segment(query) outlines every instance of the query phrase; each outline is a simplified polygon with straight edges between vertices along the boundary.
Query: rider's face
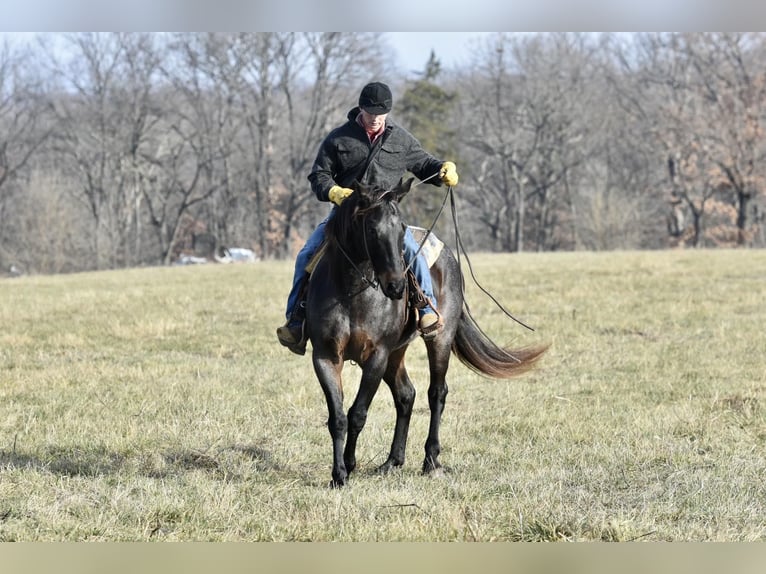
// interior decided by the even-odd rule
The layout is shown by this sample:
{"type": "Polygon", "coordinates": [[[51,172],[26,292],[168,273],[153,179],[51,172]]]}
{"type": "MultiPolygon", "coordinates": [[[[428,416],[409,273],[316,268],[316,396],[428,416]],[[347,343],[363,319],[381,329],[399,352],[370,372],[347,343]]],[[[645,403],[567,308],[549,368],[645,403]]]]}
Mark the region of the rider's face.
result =
{"type": "Polygon", "coordinates": [[[375,115],[368,112],[364,110],[361,110],[361,116],[362,122],[365,128],[370,131],[378,131],[385,123],[388,114],[375,115]]]}

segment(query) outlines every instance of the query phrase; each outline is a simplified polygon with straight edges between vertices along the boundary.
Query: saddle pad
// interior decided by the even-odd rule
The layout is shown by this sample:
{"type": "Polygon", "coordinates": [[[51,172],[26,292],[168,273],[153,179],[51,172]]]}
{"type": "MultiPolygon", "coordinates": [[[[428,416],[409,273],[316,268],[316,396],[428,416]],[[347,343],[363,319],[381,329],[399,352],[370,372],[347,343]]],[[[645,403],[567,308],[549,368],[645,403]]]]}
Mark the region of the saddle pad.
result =
{"type": "MultiPolygon", "coordinates": [[[[434,235],[436,234],[430,233],[427,239],[421,250],[421,254],[425,257],[428,267],[431,268],[440,255],[445,244],[434,235]]],[[[427,232],[427,230],[423,228],[414,226],[408,226],[418,244],[422,242],[427,232]]]]}

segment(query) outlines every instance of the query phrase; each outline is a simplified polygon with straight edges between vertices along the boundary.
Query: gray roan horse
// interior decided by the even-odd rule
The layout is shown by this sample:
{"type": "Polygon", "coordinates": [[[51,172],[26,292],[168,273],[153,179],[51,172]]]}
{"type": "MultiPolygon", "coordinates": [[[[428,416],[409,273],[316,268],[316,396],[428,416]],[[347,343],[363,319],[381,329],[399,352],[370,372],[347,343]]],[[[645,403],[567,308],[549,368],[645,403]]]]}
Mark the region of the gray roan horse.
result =
{"type": "MultiPolygon", "coordinates": [[[[382,379],[390,387],[396,410],[395,429],[389,457],[377,470],[384,473],[404,464],[406,442],[416,392],[406,370],[404,359],[409,344],[418,336],[415,315],[408,303],[408,288],[402,252],[405,227],[398,202],[411,188],[410,180],[392,190],[373,189],[354,184],[355,191],[335,211],[326,226],[327,250],[312,272],[308,288],[306,316],[306,329],[313,348],[313,366],[326,398],[329,412],[328,425],[333,445],[332,486],[342,486],[355,468],[357,439],[365,424],[369,407],[382,379]],[[357,395],[346,416],[343,407],[342,368],[347,359],[356,362],[363,371],[357,395]]],[[[545,346],[508,350],[499,347],[486,337],[467,312],[463,301],[461,269],[453,254],[445,246],[431,270],[435,293],[444,322],[436,337],[426,343],[430,372],[428,399],[430,410],[430,427],[425,445],[424,474],[440,468],[439,426],[448,390],[445,379],[451,352],[472,370],[492,378],[509,378],[529,370],[545,350],[545,346]]]]}

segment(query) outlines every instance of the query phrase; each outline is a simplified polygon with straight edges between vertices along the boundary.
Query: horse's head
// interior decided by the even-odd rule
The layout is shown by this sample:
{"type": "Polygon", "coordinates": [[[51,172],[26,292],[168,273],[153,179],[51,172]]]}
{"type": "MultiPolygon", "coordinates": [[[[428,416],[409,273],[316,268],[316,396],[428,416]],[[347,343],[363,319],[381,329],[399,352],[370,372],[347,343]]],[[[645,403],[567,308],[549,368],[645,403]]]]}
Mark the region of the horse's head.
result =
{"type": "Polygon", "coordinates": [[[405,227],[399,207],[399,201],[410,189],[413,180],[409,179],[405,184],[401,180],[395,188],[388,190],[356,184],[352,186],[355,192],[344,201],[338,211],[344,211],[350,219],[345,235],[347,245],[343,246],[350,253],[355,253],[358,260],[370,260],[376,277],[385,295],[392,299],[400,299],[403,295],[405,287],[403,252],[405,227]]]}

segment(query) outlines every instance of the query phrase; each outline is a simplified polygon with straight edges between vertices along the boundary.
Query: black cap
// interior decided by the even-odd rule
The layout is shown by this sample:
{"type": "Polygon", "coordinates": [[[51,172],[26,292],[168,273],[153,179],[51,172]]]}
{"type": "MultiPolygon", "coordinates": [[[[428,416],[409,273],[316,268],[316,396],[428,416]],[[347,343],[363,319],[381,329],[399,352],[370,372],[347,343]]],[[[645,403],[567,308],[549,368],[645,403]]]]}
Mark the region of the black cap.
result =
{"type": "Polygon", "coordinates": [[[362,90],[359,99],[359,107],[371,114],[380,115],[389,113],[392,107],[392,94],[389,88],[386,84],[379,82],[373,82],[366,85],[362,90]]]}

